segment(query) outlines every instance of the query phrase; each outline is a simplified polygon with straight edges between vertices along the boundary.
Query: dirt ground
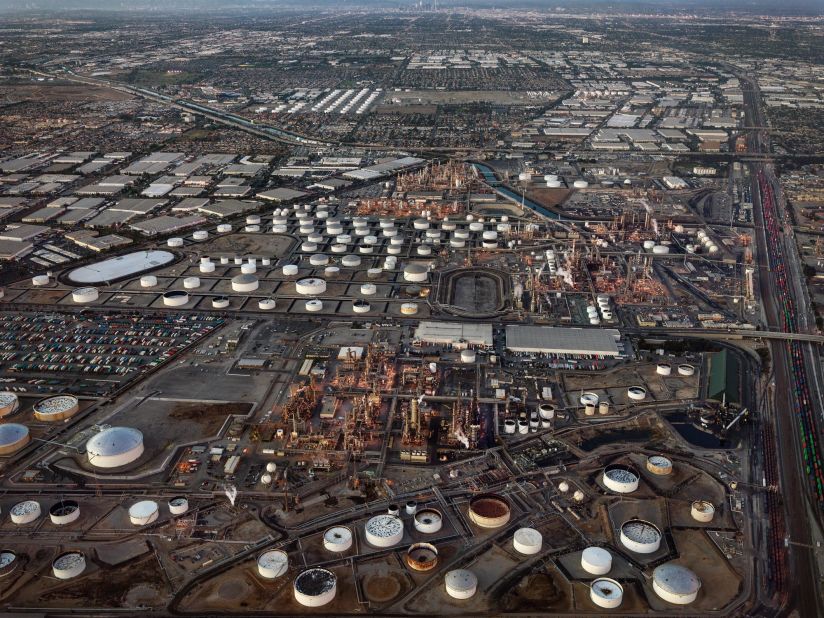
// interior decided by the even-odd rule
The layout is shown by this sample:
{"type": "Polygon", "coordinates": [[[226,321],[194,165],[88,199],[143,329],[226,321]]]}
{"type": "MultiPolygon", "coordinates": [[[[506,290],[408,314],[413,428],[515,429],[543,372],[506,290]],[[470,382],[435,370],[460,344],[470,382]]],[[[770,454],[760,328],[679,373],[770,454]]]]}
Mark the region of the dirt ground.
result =
{"type": "Polygon", "coordinates": [[[15,101],[27,100],[40,101],[120,101],[132,99],[132,96],[124,92],[80,84],[56,81],[58,82],[43,82],[35,84],[18,84],[0,87],[0,100],[15,101]]]}

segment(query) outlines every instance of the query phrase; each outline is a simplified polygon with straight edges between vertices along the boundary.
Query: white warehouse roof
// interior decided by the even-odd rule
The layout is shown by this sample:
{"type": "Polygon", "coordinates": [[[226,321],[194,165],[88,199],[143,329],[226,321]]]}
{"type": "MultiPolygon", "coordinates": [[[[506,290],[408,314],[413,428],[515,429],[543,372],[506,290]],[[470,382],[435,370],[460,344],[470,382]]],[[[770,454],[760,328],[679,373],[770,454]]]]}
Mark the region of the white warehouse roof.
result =
{"type": "Polygon", "coordinates": [[[617,357],[620,353],[617,344],[619,337],[618,331],[614,329],[594,329],[509,325],[506,329],[506,346],[508,350],[516,352],[567,355],[587,355],[617,357]]]}
{"type": "Polygon", "coordinates": [[[431,321],[421,321],[415,331],[414,339],[421,342],[439,344],[454,344],[463,342],[469,345],[491,347],[493,344],[492,323],[466,323],[431,321]]]}

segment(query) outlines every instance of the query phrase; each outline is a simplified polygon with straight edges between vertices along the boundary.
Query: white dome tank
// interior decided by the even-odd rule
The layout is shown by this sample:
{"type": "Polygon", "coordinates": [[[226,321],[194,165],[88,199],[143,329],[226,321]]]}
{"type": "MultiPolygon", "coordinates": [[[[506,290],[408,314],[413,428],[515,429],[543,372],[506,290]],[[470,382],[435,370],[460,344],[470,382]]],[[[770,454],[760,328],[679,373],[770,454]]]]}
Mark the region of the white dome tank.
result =
{"type": "Polygon", "coordinates": [[[515,550],[524,555],[531,555],[539,553],[542,548],[542,536],[540,532],[532,528],[520,528],[515,533],[513,537],[513,546],[515,550]]]}
{"type": "Polygon", "coordinates": [[[428,278],[428,269],[425,265],[417,263],[410,263],[404,267],[403,274],[404,280],[408,282],[413,282],[417,283],[426,282],[428,278]]]}
{"type": "Polygon", "coordinates": [[[40,518],[42,511],[39,502],[32,500],[27,500],[16,504],[11,508],[10,513],[11,521],[17,525],[25,525],[33,522],[40,518]]]}
{"type": "Polygon", "coordinates": [[[403,523],[401,519],[394,515],[383,514],[375,516],[368,520],[365,526],[365,532],[366,540],[371,546],[383,548],[390,547],[399,544],[403,537],[403,523]]]}
{"type": "Polygon", "coordinates": [[[359,266],[361,263],[361,258],[355,255],[346,255],[341,260],[342,265],[348,268],[353,268],[359,266]]]}
{"type": "Polygon", "coordinates": [[[353,541],[352,531],[349,528],[341,526],[337,526],[329,529],[324,533],[323,540],[324,547],[329,551],[337,553],[345,552],[352,547],[353,541]]]}
{"type": "Polygon", "coordinates": [[[129,518],[131,523],[136,526],[145,526],[157,520],[159,515],[159,511],[158,504],[151,500],[144,500],[136,503],[129,508],[129,518]]]}
{"type": "Polygon", "coordinates": [[[252,274],[256,273],[257,267],[255,263],[248,262],[241,265],[241,270],[240,268],[242,274],[252,274]]]}
{"type": "Polygon", "coordinates": [[[258,572],[260,576],[269,579],[275,579],[285,574],[288,568],[288,556],[284,551],[278,550],[270,550],[264,552],[258,556],[257,563],[258,572]]]}
{"type": "Polygon", "coordinates": [[[315,254],[309,257],[309,261],[310,265],[315,266],[326,266],[329,262],[329,257],[324,254],[315,254]]]}
{"type": "Polygon", "coordinates": [[[186,277],[183,281],[183,285],[184,289],[197,289],[201,284],[200,278],[192,276],[194,277],[186,277]]]}
{"type": "Polygon", "coordinates": [[[320,568],[313,568],[304,571],[296,577],[293,588],[296,601],[301,605],[308,607],[319,607],[327,604],[335,598],[337,579],[334,573],[326,569],[320,568]]]}
{"type": "Polygon", "coordinates": [[[291,264],[287,264],[282,267],[282,272],[284,276],[294,276],[298,274],[299,269],[297,265],[291,264]]]}
{"type": "Polygon", "coordinates": [[[622,603],[624,591],[620,583],[613,579],[607,578],[600,578],[593,581],[590,586],[590,598],[593,603],[599,607],[607,609],[611,609],[618,608],[622,603]]]}
{"type": "Polygon", "coordinates": [[[573,187],[577,189],[584,189],[588,187],[589,185],[587,181],[583,180],[575,180],[573,183],[573,187]]]}
{"type": "Polygon", "coordinates": [[[167,246],[171,248],[178,248],[183,246],[184,242],[183,238],[177,237],[172,237],[167,240],[167,246]]]}
{"type": "Polygon", "coordinates": [[[476,354],[475,350],[471,349],[465,349],[460,352],[460,358],[462,363],[469,364],[476,362],[476,354]]]}
{"type": "Polygon", "coordinates": [[[199,265],[199,269],[201,273],[208,274],[214,272],[216,268],[214,263],[210,261],[206,261],[208,262],[203,262],[199,265]]]}
{"type": "Polygon", "coordinates": [[[152,275],[143,275],[140,279],[140,283],[141,287],[145,288],[149,288],[154,287],[158,284],[158,280],[156,276],[152,275]]]}
{"type": "Polygon", "coordinates": [[[98,433],[86,442],[86,452],[90,465],[99,468],[115,468],[134,462],[142,455],[144,450],[143,435],[139,430],[127,427],[111,427],[98,433]]]}
{"type": "Polygon", "coordinates": [[[360,294],[370,296],[376,294],[377,288],[375,284],[365,283],[360,286],[360,294]]]}
{"type": "Polygon", "coordinates": [[[652,253],[658,255],[664,255],[669,253],[670,252],[670,248],[668,246],[664,245],[655,245],[652,249],[652,253]]]}
{"type": "Polygon", "coordinates": [[[701,582],[697,575],[686,567],[672,563],[668,563],[658,566],[653,572],[653,589],[659,597],[670,603],[678,605],[684,605],[692,603],[696,599],[701,586],[701,582]]]}
{"type": "Polygon", "coordinates": [[[258,308],[261,310],[272,310],[276,308],[276,303],[275,299],[270,298],[266,298],[258,301],[258,308]]]}
{"type": "Polygon", "coordinates": [[[219,224],[216,229],[217,233],[228,233],[232,231],[232,226],[229,224],[219,224]]]}
{"type": "Polygon", "coordinates": [[[209,235],[207,231],[205,230],[198,230],[194,232],[192,236],[194,240],[198,241],[202,241],[208,239],[209,235]]]}
{"type": "Polygon", "coordinates": [[[446,591],[449,596],[456,599],[469,599],[476,593],[478,581],[476,576],[472,571],[465,569],[458,569],[447,572],[444,579],[446,591]]]}
{"type": "Polygon", "coordinates": [[[612,564],[612,556],[608,550],[600,547],[593,546],[585,548],[581,555],[581,566],[587,573],[595,575],[605,575],[611,570],[612,564]]]}
{"type": "Polygon", "coordinates": [[[256,276],[251,274],[241,274],[234,277],[231,282],[232,290],[238,292],[251,292],[257,290],[259,287],[259,282],[256,276]]]}

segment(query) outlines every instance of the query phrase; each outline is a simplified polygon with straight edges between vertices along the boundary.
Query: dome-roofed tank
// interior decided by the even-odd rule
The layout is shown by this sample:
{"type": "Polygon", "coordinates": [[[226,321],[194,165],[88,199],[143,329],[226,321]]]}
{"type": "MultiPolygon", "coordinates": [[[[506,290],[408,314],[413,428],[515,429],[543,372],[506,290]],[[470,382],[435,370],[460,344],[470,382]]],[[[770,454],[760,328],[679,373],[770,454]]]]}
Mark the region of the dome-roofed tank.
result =
{"type": "Polygon", "coordinates": [[[653,589],[659,597],[670,603],[681,605],[692,603],[696,598],[701,587],[701,581],[695,573],[686,567],[672,563],[666,563],[657,567],[653,573],[653,589]]]}
{"type": "Polygon", "coordinates": [[[581,555],[581,566],[587,572],[594,575],[605,575],[611,570],[612,562],[612,556],[608,550],[600,547],[593,546],[585,548],[581,555]]]}
{"type": "Polygon", "coordinates": [[[269,579],[274,579],[285,574],[288,568],[288,556],[283,550],[270,550],[262,553],[258,556],[257,563],[258,572],[260,576],[269,579]]]}
{"type": "Polygon", "coordinates": [[[542,537],[541,533],[533,528],[519,528],[513,536],[513,546],[515,550],[524,555],[531,555],[539,553],[542,548],[542,537]]]}
{"type": "Polygon", "coordinates": [[[137,460],[144,452],[143,435],[139,430],[127,427],[111,427],[100,432],[88,440],[86,444],[86,453],[90,464],[99,468],[114,468],[129,464],[137,460]]]}
{"type": "Polygon", "coordinates": [[[456,569],[446,573],[444,580],[447,593],[450,597],[457,599],[469,599],[476,593],[478,581],[477,577],[472,571],[465,569],[456,569]]]}
{"type": "Polygon", "coordinates": [[[28,444],[31,438],[28,427],[24,425],[16,423],[2,423],[0,426],[0,455],[8,455],[16,452],[28,444]]]}

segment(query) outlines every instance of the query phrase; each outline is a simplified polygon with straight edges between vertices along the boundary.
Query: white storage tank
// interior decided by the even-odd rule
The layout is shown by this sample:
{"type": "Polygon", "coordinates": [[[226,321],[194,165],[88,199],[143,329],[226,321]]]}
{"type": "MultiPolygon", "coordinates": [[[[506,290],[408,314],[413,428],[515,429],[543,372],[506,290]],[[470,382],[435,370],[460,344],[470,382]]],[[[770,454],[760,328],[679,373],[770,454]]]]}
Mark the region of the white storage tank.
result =
{"type": "Polygon", "coordinates": [[[215,264],[210,261],[200,263],[199,268],[200,272],[206,274],[213,273],[215,270],[215,264]]]}
{"type": "Polygon", "coordinates": [[[178,248],[183,246],[184,242],[183,238],[177,237],[172,237],[167,240],[167,246],[171,248],[178,248]]]}
{"type": "Polygon", "coordinates": [[[678,375],[687,377],[695,375],[695,366],[688,364],[680,364],[677,369],[678,375]]]}
{"type": "Polygon", "coordinates": [[[11,521],[17,525],[25,525],[33,522],[40,518],[42,511],[39,502],[32,500],[27,500],[16,504],[11,508],[10,513],[11,521]]]}
{"type": "Polygon", "coordinates": [[[620,541],[627,549],[635,553],[642,554],[650,554],[656,552],[660,547],[662,535],[658,527],[651,523],[640,519],[635,519],[625,522],[622,526],[620,532],[620,541]]]}
{"type": "Polygon", "coordinates": [[[660,476],[670,475],[673,470],[673,466],[672,462],[669,458],[659,455],[653,455],[647,458],[646,467],[650,473],[660,476]]]}
{"type": "Polygon", "coordinates": [[[219,224],[216,229],[217,233],[228,233],[232,231],[232,226],[229,224],[219,224]]]}
{"type": "Polygon", "coordinates": [[[639,475],[632,469],[628,466],[620,464],[614,464],[606,467],[603,474],[603,484],[610,490],[620,494],[630,493],[638,489],[639,485],[639,475]]]}
{"type": "Polygon", "coordinates": [[[256,273],[257,268],[256,264],[250,261],[241,265],[241,274],[252,274],[256,273]]]}
{"type": "Polygon", "coordinates": [[[189,507],[188,499],[183,496],[178,496],[170,499],[168,504],[171,515],[180,515],[184,514],[188,511],[189,507]]]}
{"type": "Polygon", "coordinates": [[[58,502],[51,506],[49,510],[49,514],[51,522],[56,525],[67,525],[78,520],[80,516],[80,506],[76,501],[66,499],[58,502]]]}
{"type": "Polygon", "coordinates": [[[655,245],[652,249],[652,253],[658,255],[664,255],[669,253],[670,252],[670,248],[668,246],[664,245],[655,245]]]}
{"type": "Polygon", "coordinates": [[[575,180],[573,183],[573,187],[577,189],[584,189],[588,187],[589,186],[587,181],[578,179],[580,180],[575,180]]]}
{"type": "Polygon", "coordinates": [[[67,580],[78,576],[86,569],[86,563],[84,555],[79,552],[66,552],[57,557],[52,564],[52,571],[55,578],[62,580],[67,580]]]}
{"type": "Polygon", "coordinates": [[[256,276],[252,274],[241,274],[233,277],[231,284],[233,291],[240,292],[253,292],[259,288],[259,282],[256,276]]]}
{"type": "Polygon", "coordinates": [[[267,579],[275,579],[285,574],[288,568],[288,556],[283,550],[270,550],[262,553],[258,556],[257,565],[259,575],[267,579]]]}
{"type": "Polygon", "coordinates": [[[371,546],[383,548],[390,547],[399,544],[403,537],[403,523],[401,519],[394,515],[384,514],[375,516],[368,520],[365,526],[365,534],[366,540],[371,546]]]}
{"type": "Polygon", "coordinates": [[[198,230],[193,233],[193,239],[197,241],[202,241],[208,239],[209,235],[207,231],[205,230],[198,230]]]}
{"type": "Polygon", "coordinates": [[[19,565],[16,553],[7,549],[0,550],[0,578],[6,577],[16,570],[19,565]]]}
{"type": "Polygon", "coordinates": [[[442,514],[436,509],[427,507],[417,510],[413,520],[415,529],[419,532],[426,534],[432,534],[441,530],[443,522],[442,514]]]}
{"type": "Polygon", "coordinates": [[[328,278],[332,278],[337,277],[340,273],[340,268],[337,266],[332,265],[324,267],[324,275],[328,278]]]}
{"type": "Polygon", "coordinates": [[[341,526],[337,526],[329,529],[324,533],[323,540],[324,547],[329,551],[337,553],[345,552],[352,547],[353,541],[353,535],[349,528],[341,526]]]}
{"type": "Polygon", "coordinates": [[[331,571],[321,568],[313,568],[304,571],[296,577],[293,588],[296,601],[301,605],[308,607],[319,607],[328,604],[335,598],[337,578],[331,571]]]}
{"type": "Polygon", "coordinates": [[[2,423],[0,426],[0,455],[9,455],[18,451],[31,441],[29,430],[27,426],[19,423],[2,423]]]}
{"type": "Polygon", "coordinates": [[[672,366],[667,363],[658,363],[656,367],[656,372],[658,375],[667,376],[671,375],[672,371],[672,366]]]}
{"type": "Polygon", "coordinates": [[[599,578],[592,582],[590,588],[590,598],[593,603],[601,608],[612,609],[619,607],[622,602],[624,591],[620,583],[613,579],[607,578],[599,578]]]}
{"type": "Polygon", "coordinates": [[[461,362],[467,364],[474,363],[476,360],[476,354],[475,350],[471,349],[465,349],[460,352],[460,356],[461,362]]]}
{"type": "Polygon", "coordinates": [[[684,605],[692,603],[696,599],[701,586],[701,582],[697,575],[686,567],[672,563],[667,563],[657,567],[653,572],[653,589],[660,598],[670,603],[678,605],[684,605]]]}
{"type": "Polygon", "coordinates": [[[291,264],[287,264],[282,267],[282,272],[284,276],[293,276],[297,275],[299,270],[297,265],[291,264]]]}
{"type": "Polygon", "coordinates": [[[329,262],[329,257],[324,254],[315,254],[309,257],[309,261],[310,265],[315,266],[326,266],[329,262]]]}
{"type": "Polygon", "coordinates": [[[134,526],[145,526],[157,520],[159,515],[159,511],[158,504],[151,500],[144,500],[136,503],[130,507],[128,512],[130,521],[134,526]]]}
{"type": "Polygon", "coordinates": [[[152,275],[143,275],[140,279],[140,283],[141,287],[145,288],[149,288],[154,287],[158,284],[158,280],[156,276],[152,275]]]}
{"type": "Polygon", "coordinates": [[[476,576],[472,571],[465,569],[458,569],[447,572],[444,579],[446,591],[449,596],[456,599],[469,599],[476,593],[478,581],[476,576]]]}
{"type": "Polygon", "coordinates": [[[403,275],[405,281],[410,282],[419,283],[426,282],[428,278],[428,268],[426,265],[417,263],[411,263],[404,266],[403,275]]]}
{"type": "Polygon", "coordinates": [[[628,388],[627,393],[630,400],[636,401],[640,401],[646,398],[647,393],[646,389],[640,386],[633,386],[628,388]]]}
{"type": "Polygon", "coordinates": [[[258,308],[261,310],[271,310],[275,309],[276,305],[275,299],[270,298],[266,298],[258,301],[258,308]]]}
{"type": "Polygon", "coordinates": [[[73,302],[80,304],[90,303],[99,299],[99,293],[96,287],[84,287],[73,290],[72,297],[73,302]]]}
{"type": "Polygon", "coordinates": [[[86,452],[90,465],[99,468],[115,468],[135,462],[144,452],[143,433],[133,428],[116,426],[104,430],[98,433],[86,442],[86,452]]]}
{"type": "Polygon", "coordinates": [[[174,307],[186,305],[189,301],[189,296],[187,292],[182,290],[173,290],[164,293],[162,297],[163,303],[166,306],[172,306],[174,307]]]}
{"type": "Polygon", "coordinates": [[[365,283],[360,286],[360,293],[363,295],[370,296],[376,294],[377,288],[375,284],[365,283]]]}
{"type": "Polygon", "coordinates": [[[230,304],[230,298],[223,296],[221,297],[216,297],[212,299],[211,304],[213,308],[218,309],[223,309],[228,308],[230,304]]]}
{"type": "Polygon", "coordinates": [[[352,302],[352,309],[354,313],[358,314],[362,314],[367,313],[371,310],[371,306],[369,302],[362,299],[359,299],[352,302]]]}
{"type": "Polygon", "coordinates": [[[344,267],[351,268],[358,267],[361,263],[361,258],[356,255],[347,255],[342,258],[341,262],[344,267]]]}
{"type": "Polygon", "coordinates": [[[593,405],[593,406],[597,405],[599,401],[599,397],[596,393],[590,392],[584,392],[580,397],[580,401],[581,405],[593,405]]]}
{"type": "Polygon", "coordinates": [[[306,301],[305,306],[306,311],[311,312],[318,312],[322,311],[323,307],[323,301],[316,299],[306,301]]]}
{"type": "Polygon", "coordinates": [[[184,289],[197,289],[201,283],[199,277],[186,277],[183,281],[183,285],[184,289]]]}
{"type": "Polygon", "coordinates": [[[519,528],[513,536],[513,546],[516,551],[525,555],[533,555],[539,553],[542,548],[542,537],[541,533],[533,528],[519,528]]]}
{"type": "Polygon", "coordinates": [[[712,521],[716,510],[714,506],[711,502],[704,500],[697,500],[691,503],[691,515],[694,520],[703,523],[708,523],[712,521]]]}
{"type": "Polygon", "coordinates": [[[327,287],[326,282],[322,279],[314,277],[298,280],[296,283],[296,290],[298,294],[316,296],[324,293],[327,287]]]}
{"type": "Polygon", "coordinates": [[[600,547],[593,546],[585,548],[581,555],[581,567],[588,573],[594,575],[605,575],[611,570],[612,564],[612,556],[608,550],[600,547]]]}
{"type": "Polygon", "coordinates": [[[404,315],[413,315],[417,314],[418,310],[418,304],[410,302],[401,304],[400,312],[404,315]]]}
{"type": "Polygon", "coordinates": [[[41,286],[48,285],[49,281],[48,275],[44,274],[36,275],[32,278],[32,285],[37,286],[41,286]]]}

